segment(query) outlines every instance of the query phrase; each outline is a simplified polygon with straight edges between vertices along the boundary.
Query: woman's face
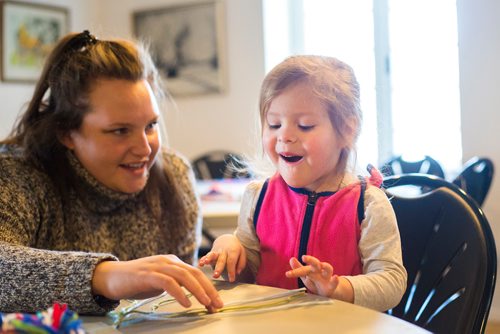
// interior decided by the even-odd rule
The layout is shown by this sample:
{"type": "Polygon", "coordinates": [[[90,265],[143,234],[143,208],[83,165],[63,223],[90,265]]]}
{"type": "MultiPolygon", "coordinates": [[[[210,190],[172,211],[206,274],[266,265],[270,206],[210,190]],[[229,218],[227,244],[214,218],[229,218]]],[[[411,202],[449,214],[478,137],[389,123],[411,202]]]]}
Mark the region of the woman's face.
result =
{"type": "Polygon", "coordinates": [[[155,160],[156,155],[161,145],[157,122],[159,115],[159,109],[155,98],[150,86],[146,80],[132,81],[113,79],[103,79],[97,81],[93,86],[89,95],[90,111],[85,114],[80,129],[72,131],[61,140],[64,145],[73,151],[77,158],[93,177],[110,189],[126,193],[134,193],[142,190],[146,185],[149,175],[149,171],[155,160]]]}

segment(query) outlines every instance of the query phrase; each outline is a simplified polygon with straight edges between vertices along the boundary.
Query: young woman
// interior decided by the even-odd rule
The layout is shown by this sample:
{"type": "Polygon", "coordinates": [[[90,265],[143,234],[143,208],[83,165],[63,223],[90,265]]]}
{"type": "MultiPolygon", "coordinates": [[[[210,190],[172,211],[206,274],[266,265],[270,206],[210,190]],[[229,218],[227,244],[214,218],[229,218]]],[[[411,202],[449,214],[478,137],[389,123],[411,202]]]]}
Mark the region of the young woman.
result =
{"type": "Polygon", "coordinates": [[[119,40],[97,40],[89,31],[65,36],[57,45],[48,59],[29,106],[12,133],[0,146],[0,283],[0,312],[33,312],[47,308],[54,302],[66,303],[71,310],[81,313],[97,314],[112,310],[122,298],[145,298],[167,291],[185,306],[191,305],[181,287],[185,287],[208,309],[222,308],[222,302],[212,284],[199,269],[190,265],[196,254],[200,231],[200,213],[193,186],[194,177],[186,160],[172,150],[162,148],[158,126],[162,89],[157,72],[147,51],[131,42],[119,40]]]}

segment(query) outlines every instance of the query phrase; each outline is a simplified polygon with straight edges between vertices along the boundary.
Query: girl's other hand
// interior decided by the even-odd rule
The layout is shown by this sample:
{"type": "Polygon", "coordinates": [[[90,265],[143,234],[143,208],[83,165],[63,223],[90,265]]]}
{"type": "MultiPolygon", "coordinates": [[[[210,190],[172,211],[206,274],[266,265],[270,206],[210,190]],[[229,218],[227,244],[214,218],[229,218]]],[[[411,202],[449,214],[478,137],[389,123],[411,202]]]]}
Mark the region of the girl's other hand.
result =
{"type": "Polygon", "coordinates": [[[211,251],[209,252],[199,260],[199,266],[210,265],[214,268],[213,277],[216,278],[220,277],[224,270],[226,268],[229,282],[234,282],[236,279],[236,275],[239,275],[246,265],[246,253],[244,248],[236,237],[230,234],[226,234],[220,236],[215,240],[211,251]]]}
{"type": "Polygon", "coordinates": [[[115,300],[126,299],[143,299],[155,296],[165,291],[177,300],[183,307],[189,307],[191,302],[185,294],[183,287],[192,293],[194,297],[211,312],[223,307],[223,303],[217,291],[212,283],[199,268],[194,267],[184,262],[174,255],[157,255],[129,261],[103,261],[96,266],[92,280],[92,292],[97,295],[101,295],[107,298],[115,300]]]}
{"type": "Polygon", "coordinates": [[[348,280],[335,274],[333,268],[329,263],[320,261],[315,257],[307,255],[303,255],[302,260],[306,265],[302,265],[297,258],[293,257],[290,260],[290,265],[292,269],[285,273],[286,277],[291,278],[295,278],[300,277],[307,289],[312,293],[323,296],[350,302],[354,302],[354,294],[352,286],[348,280]]]}

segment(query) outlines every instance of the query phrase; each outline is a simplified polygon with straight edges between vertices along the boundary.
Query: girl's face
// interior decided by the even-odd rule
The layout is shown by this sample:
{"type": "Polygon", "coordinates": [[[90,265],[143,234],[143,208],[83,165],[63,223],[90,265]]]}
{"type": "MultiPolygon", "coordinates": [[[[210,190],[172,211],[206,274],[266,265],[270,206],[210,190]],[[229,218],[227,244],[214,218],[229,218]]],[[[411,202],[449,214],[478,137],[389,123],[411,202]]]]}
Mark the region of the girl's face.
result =
{"type": "Polygon", "coordinates": [[[336,191],[343,176],[335,174],[341,150],[345,145],[339,138],[332,125],[326,109],[312,93],[307,83],[299,83],[288,88],[271,102],[264,122],[263,137],[264,149],[287,184],[293,187],[304,188],[313,191],[336,191]]]}
{"type": "Polygon", "coordinates": [[[73,151],[77,158],[93,177],[110,189],[126,193],[134,193],[143,189],[147,183],[149,172],[160,146],[160,139],[157,124],[159,113],[158,105],[149,84],[144,80],[135,82],[124,80],[103,79],[96,82],[93,86],[89,96],[90,110],[84,117],[80,128],[71,132],[61,140],[64,145],[73,151]]]}

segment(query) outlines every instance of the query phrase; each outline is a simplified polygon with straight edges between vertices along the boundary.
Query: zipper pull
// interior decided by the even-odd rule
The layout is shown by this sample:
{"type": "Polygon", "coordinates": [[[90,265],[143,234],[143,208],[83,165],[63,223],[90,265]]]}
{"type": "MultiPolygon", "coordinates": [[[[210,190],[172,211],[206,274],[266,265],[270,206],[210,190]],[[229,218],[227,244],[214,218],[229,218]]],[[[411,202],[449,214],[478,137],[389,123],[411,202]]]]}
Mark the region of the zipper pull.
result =
{"type": "Polygon", "coordinates": [[[314,206],[317,200],[318,196],[316,192],[312,192],[308,195],[308,199],[307,204],[313,206],[314,206]]]}

